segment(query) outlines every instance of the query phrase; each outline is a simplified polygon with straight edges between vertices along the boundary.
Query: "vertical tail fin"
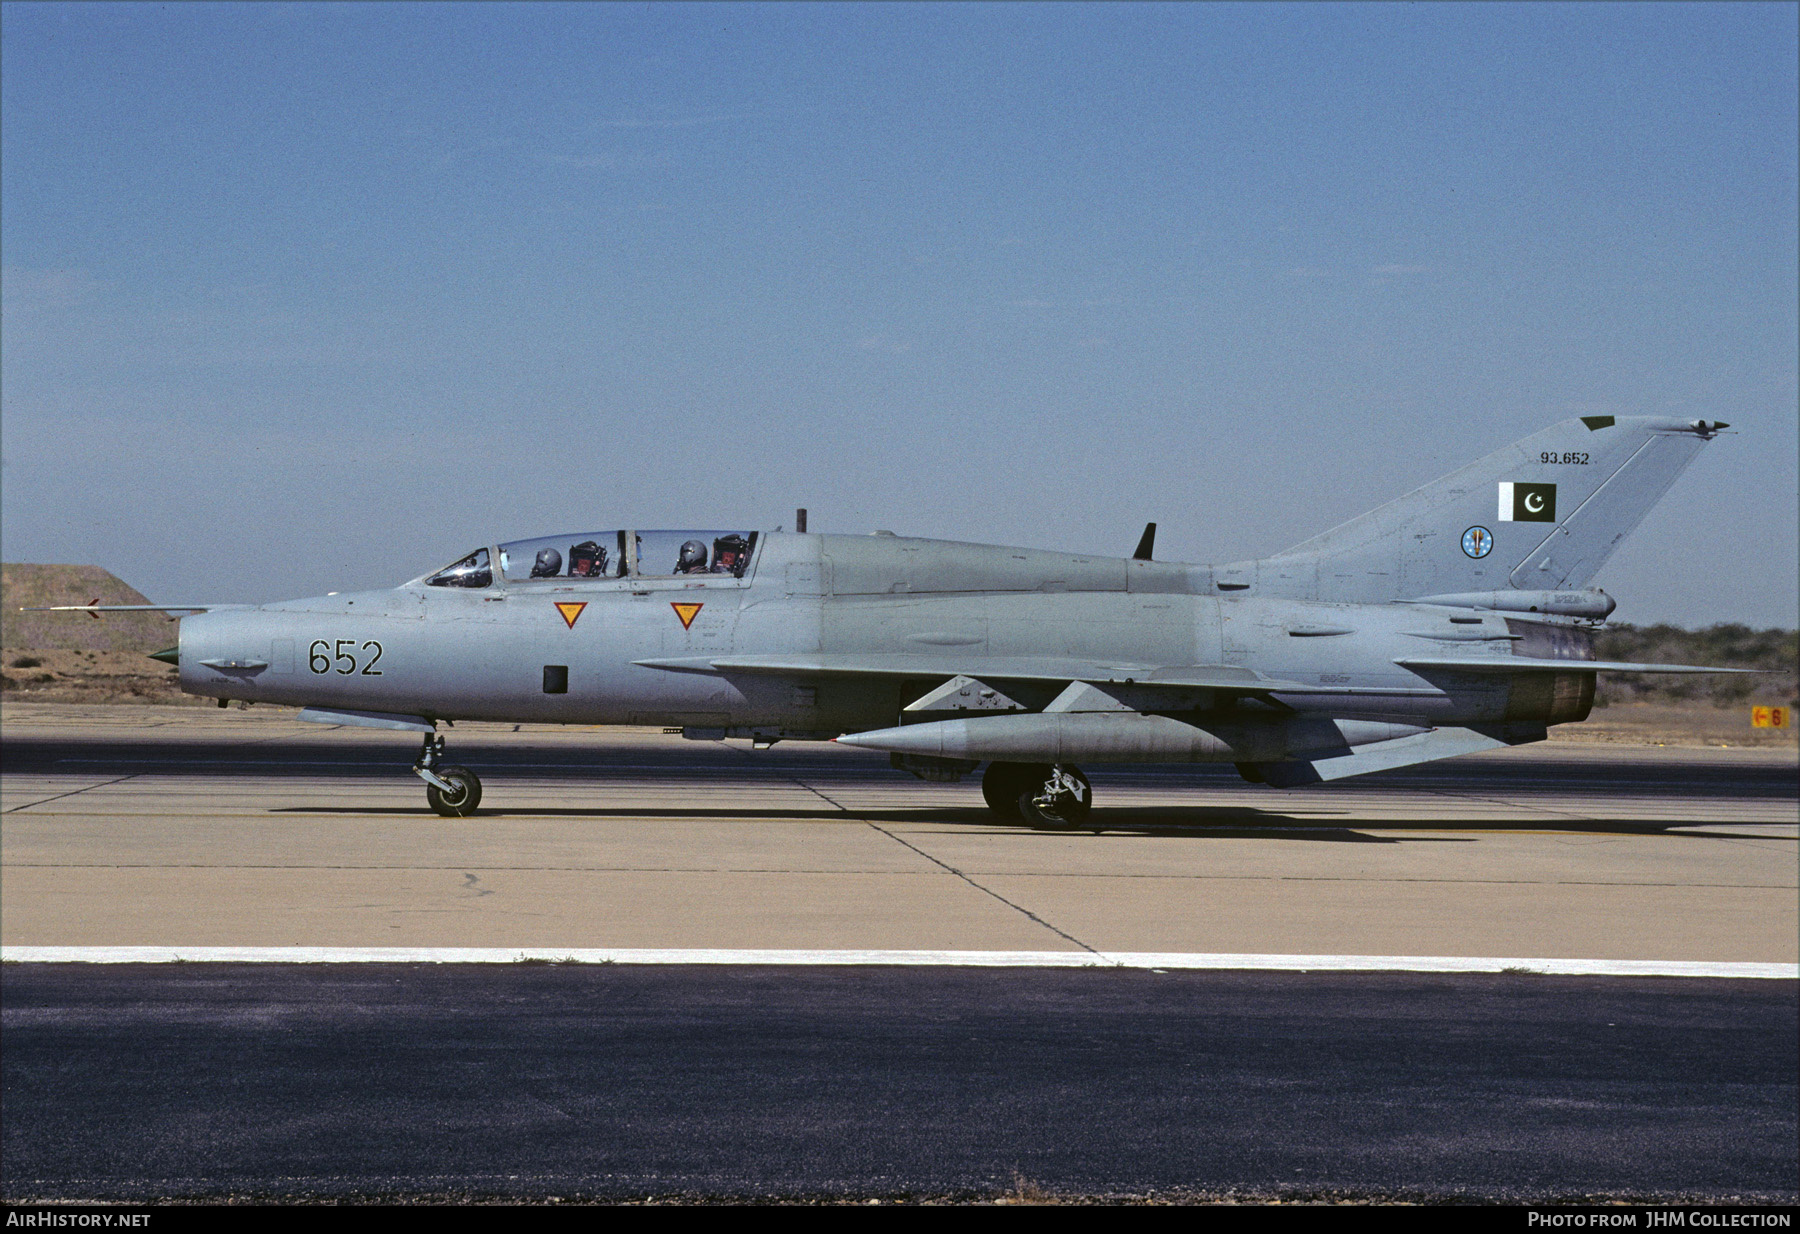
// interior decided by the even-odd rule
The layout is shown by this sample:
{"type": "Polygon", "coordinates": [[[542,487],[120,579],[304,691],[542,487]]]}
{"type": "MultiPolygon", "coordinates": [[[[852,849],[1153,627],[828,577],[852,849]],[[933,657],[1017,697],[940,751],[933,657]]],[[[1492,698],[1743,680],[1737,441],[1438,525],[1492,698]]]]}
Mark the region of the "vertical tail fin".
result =
{"type": "Polygon", "coordinates": [[[1574,589],[1585,585],[1724,423],[1643,417],[1588,416],[1561,422],[1256,565],[1259,591],[1336,601],[1373,602],[1464,592],[1574,589]]]}

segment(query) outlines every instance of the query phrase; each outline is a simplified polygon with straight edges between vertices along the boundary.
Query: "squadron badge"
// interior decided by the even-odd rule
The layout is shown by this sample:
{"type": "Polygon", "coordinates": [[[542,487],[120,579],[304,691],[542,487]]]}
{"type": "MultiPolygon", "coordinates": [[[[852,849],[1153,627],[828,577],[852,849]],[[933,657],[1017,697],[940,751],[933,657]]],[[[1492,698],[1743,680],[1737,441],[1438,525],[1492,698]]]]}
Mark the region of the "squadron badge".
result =
{"type": "Polygon", "coordinates": [[[1467,556],[1474,559],[1484,558],[1493,549],[1493,535],[1485,526],[1470,526],[1463,534],[1461,541],[1462,549],[1467,556]]]}

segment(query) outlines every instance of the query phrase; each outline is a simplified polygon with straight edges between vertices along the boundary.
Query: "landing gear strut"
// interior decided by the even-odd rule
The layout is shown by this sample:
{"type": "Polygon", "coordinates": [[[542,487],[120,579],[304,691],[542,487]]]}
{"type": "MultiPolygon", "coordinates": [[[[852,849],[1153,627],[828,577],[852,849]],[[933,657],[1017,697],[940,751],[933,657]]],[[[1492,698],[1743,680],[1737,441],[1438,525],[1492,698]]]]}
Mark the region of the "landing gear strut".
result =
{"type": "Polygon", "coordinates": [[[419,759],[412,769],[426,784],[426,801],[434,812],[445,817],[466,817],[474,812],[481,799],[482,787],[478,777],[466,768],[439,764],[445,742],[442,736],[426,733],[419,759]]]}
{"type": "Polygon", "coordinates": [[[1076,766],[1064,764],[1050,765],[995,762],[984,773],[982,785],[983,796],[991,810],[1002,820],[1052,828],[1074,828],[1087,823],[1091,810],[1092,792],[1087,778],[1076,766]]]}

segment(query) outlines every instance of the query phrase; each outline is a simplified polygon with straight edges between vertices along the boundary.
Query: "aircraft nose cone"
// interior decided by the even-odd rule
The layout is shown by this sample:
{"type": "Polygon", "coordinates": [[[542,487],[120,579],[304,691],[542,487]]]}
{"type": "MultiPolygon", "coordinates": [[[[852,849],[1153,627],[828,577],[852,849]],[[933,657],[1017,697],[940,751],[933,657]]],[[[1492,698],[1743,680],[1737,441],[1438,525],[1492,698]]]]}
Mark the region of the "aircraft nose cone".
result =
{"type": "Polygon", "coordinates": [[[175,666],[179,665],[179,645],[154,653],[150,653],[149,658],[175,666]]]}

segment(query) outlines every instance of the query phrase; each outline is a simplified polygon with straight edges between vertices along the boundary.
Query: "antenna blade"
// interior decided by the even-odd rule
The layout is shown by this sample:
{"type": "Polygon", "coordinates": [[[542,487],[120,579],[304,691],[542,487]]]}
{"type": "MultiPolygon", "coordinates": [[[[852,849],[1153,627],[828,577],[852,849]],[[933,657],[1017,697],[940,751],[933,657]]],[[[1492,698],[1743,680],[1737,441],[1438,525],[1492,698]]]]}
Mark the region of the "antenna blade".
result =
{"type": "Polygon", "coordinates": [[[1148,522],[1133,555],[1133,560],[1151,561],[1157,524],[1153,522],[1148,522]]]}

